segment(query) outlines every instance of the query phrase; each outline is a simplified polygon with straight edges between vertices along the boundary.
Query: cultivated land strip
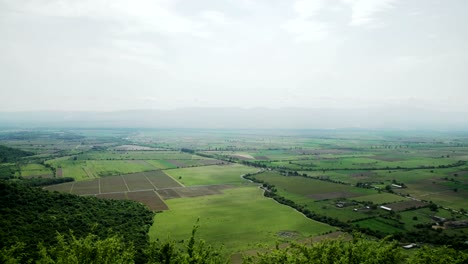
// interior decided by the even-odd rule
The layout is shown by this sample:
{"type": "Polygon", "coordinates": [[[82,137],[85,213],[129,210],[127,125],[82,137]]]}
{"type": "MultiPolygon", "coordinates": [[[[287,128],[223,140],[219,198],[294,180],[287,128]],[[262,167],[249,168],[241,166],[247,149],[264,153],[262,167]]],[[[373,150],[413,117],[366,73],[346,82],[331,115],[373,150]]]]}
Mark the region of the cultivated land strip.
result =
{"type": "Polygon", "coordinates": [[[146,179],[154,188],[155,190],[159,189],[153,184],[153,181],[152,183],[144,172],[143,176],[144,175],[146,179]]]}
{"type": "Polygon", "coordinates": [[[129,186],[128,186],[126,181],[124,177],[121,175],[121,177],[129,193],[130,191],[130,190],[129,186]]]}
{"type": "Polygon", "coordinates": [[[75,182],[73,182],[69,191],[69,193],[72,193],[74,185],[75,185],[75,182]]]}

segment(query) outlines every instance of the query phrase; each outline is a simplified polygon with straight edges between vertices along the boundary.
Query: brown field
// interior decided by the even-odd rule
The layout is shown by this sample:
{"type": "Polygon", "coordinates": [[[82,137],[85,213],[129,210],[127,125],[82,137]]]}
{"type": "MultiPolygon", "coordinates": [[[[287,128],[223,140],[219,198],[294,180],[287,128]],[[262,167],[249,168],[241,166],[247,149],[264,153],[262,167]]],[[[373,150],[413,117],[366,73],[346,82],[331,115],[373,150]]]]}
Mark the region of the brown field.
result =
{"type": "Polygon", "coordinates": [[[120,193],[115,193],[97,194],[96,197],[99,198],[106,199],[123,200],[127,199],[126,193],[122,192],[120,193]]]}
{"type": "Polygon", "coordinates": [[[234,187],[230,185],[205,185],[207,186],[202,186],[182,187],[178,188],[162,189],[156,191],[164,200],[176,198],[187,197],[196,197],[210,195],[218,194],[222,194],[222,190],[234,187]]]}
{"type": "Polygon", "coordinates": [[[123,176],[128,187],[129,187],[130,191],[142,190],[153,189],[155,188],[148,180],[145,174],[146,173],[139,172],[141,173],[128,174],[123,176]]]}
{"type": "Polygon", "coordinates": [[[216,165],[225,164],[225,162],[220,160],[200,160],[200,163],[204,165],[216,165]]]}
{"type": "Polygon", "coordinates": [[[70,192],[72,187],[75,183],[76,182],[66,182],[68,183],[64,183],[48,186],[44,187],[45,190],[54,191],[69,193],[70,192]]]}
{"type": "Polygon", "coordinates": [[[240,154],[236,154],[234,155],[230,155],[231,157],[236,158],[240,160],[251,160],[256,159],[250,155],[240,154]]]}
{"type": "Polygon", "coordinates": [[[148,190],[152,190],[156,188],[169,188],[182,187],[179,183],[161,171],[151,171],[149,172],[144,172],[128,174],[120,176],[112,176],[86,181],[80,181],[72,183],[53,185],[45,188],[49,190],[55,190],[63,192],[70,192],[74,194],[81,195],[100,194],[122,192],[148,190]]]}
{"type": "Polygon", "coordinates": [[[112,176],[86,181],[81,181],[48,186],[44,188],[53,191],[65,192],[80,195],[93,195],[99,198],[110,199],[127,199],[137,201],[145,204],[151,209],[156,211],[169,209],[162,199],[170,199],[184,197],[194,197],[217,194],[221,194],[222,190],[234,187],[230,185],[213,185],[185,187],[180,184],[162,171],[158,170],[157,171],[143,172],[128,174],[120,176],[112,176]]]}
{"type": "Polygon", "coordinates": [[[162,171],[153,171],[149,172],[144,172],[145,175],[151,182],[153,184],[158,188],[160,189],[165,188],[169,188],[182,187],[182,185],[166,174],[162,171]]]}
{"type": "Polygon", "coordinates": [[[385,206],[390,208],[394,211],[400,212],[398,211],[404,211],[413,208],[418,208],[423,207],[428,205],[428,203],[420,201],[412,200],[408,200],[410,201],[405,201],[393,203],[385,205],[385,206]]]}
{"type": "Polygon", "coordinates": [[[57,168],[56,171],[56,176],[59,177],[63,177],[63,173],[62,168],[57,168]]]}
{"type": "MultiPolygon", "coordinates": [[[[157,190],[157,192],[164,200],[176,198],[181,198],[180,194],[179,194],[174,190],[176,189],[161,189],[157,190]]],[[[181,188],[183,188],[182,186],[181,188]]]]}
{"type": "Polygon", "coordinates": [[[167,210],[169,209],[162,199],[153,191],[138,191],[136,192],[127,192],[128,199],[140,202],[148,206],[151,210],[156,211],[167,210]]]}
{"type": "Polygon", "coordinates": [[[255,156],[255,159],[258,160],[268,160],[270,159],[266,156],[255,156]]]}
{"type": "Polygon", "coordinates": [[[342,191],[340,192],[334,192],[320,193],[316,193],[307,195],[307,197],[311,198],[315,200],[324,200],[329,199],[344,198],[348,198],[360,196],[360,194],[353,193],[351,192],[342,191]]]}
{"type": "Polygon", "coordinates": [[[82,195],[96,194],[99,193],[99,184],[97,180],[92,180],[88,181],[83,181],[75,182],[71,193],[73,194],[82,195]]]}
{"type": "Polygon", "coordinates": [[[114,176],[110,177],[106,177],[100,178],[101,193],[116,192],[122,192],[129,191],[124,181],[123,177],[119,176],[114,176]]]}

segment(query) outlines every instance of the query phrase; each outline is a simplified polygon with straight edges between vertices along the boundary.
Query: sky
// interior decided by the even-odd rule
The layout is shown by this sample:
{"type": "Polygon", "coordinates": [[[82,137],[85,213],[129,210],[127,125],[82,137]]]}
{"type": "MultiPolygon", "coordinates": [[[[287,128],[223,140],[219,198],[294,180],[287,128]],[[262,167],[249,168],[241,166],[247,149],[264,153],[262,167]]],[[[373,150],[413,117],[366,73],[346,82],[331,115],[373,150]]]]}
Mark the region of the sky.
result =
{"type": "Polygon", "coordinates": [[[462,0],[258,0],[0,0],[0,111],[112,111],[132,109],[174,109],[192,107],[285,108],[334,108],[341,109],[385,106],[398,107],[411,106],[435,110],[468,112],[468,1],[462,0]]]}

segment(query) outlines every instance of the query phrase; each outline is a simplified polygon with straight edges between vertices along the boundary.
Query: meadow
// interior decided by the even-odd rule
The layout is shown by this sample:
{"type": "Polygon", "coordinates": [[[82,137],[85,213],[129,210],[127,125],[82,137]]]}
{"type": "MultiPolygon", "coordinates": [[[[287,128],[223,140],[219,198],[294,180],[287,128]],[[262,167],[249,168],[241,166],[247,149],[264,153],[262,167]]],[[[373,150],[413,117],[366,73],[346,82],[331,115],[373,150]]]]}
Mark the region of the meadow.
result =
{"type": "Polygon", "coordinates": [[[201,185],[226,184],[234,184],[239,185],[245,182],[240,176],[244,174],[257,172],[259,170],[257,169],[237,164],[233,164],[231,165],[223,165],[203,166],[190,168],[167,170],[166,172],[171,176],[186,186],[201,185]]]}
{"type": "Polygon", "coordinates": [[[271,199],[267,199],[262,195],[263,191],[255,186],[245,186],[224,190],[224,194],[189,198],[183,198],[167,200],[166,202],[171,210],[160,213],[155,216],[155,224],[150,229],[150,236],[152,240],[158,239],[163,241],[169,239],[179,240],[187,238],[193,227],[198,222],[199,228],[197,232],[198,237],[204,239],[207,243],[223,247],[223,251],[233,253],[256,248],[273,247],[277,241],[285,242],[304,239],[336,230],[334,227],[308,219],[293,209],[277,203],[271,199]]]}

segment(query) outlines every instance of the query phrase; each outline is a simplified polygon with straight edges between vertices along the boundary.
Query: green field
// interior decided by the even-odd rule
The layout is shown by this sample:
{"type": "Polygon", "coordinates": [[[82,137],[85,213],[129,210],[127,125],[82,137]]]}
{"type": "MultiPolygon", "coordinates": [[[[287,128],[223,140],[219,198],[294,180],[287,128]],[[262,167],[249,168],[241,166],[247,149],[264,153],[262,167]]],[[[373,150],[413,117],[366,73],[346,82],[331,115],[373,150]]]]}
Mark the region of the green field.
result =
{"type": "Polygon", "coordinates": [[[361,227],[368,228],[372,230],[391,234],[403,231],[399,228],[394,226],[391,224],[395,224],[395,221],[390,221],[386,219],[380,218],[372,218],[374,219],[369,219],[356,222],[353,224],[361,227]]]}
{"type": "Polygon", "coordinates": [[[74,160],[69,157],[65,157],[48,161],[48,163],[57,168],[62,168],[64,178],[65,177],[72,177],[78,180],[92,179],[94,178],[106,176],[117,175],[131,173],[145,171],[150,171],[155,169],[155,167],[145,162],[126,160],[74,160]]]}
{"type": "Polygon", "coordinates": [[[261,190],[255,187],[241,187],[225,190],[223,195],[215,195],[192,198],[182,198],[166,200],[170,210],[155,215],[155,223],[150,230],[150,236],[152,240],[157,239],[164,240],[168,238],[175,240],[185,239],[189,237],[193,225],[200,219],[198,237],[206,240],[210,245],[223,246],[225,251],[231,253],[275,245],[276,241],[287,241],[306,238],[335,230],[335,228],[306,218],[302,215],[289,207],[278,204],[274,200],[263,197],[261,190]],[[284,236],[279,236],[280,232],[286,232],[284,236]]]}
{"type": "Polygon", "coordinates": [[[47,169],[44,165],[38,164],[25,164],[20,167],[21,171],[21,176],[25,177],[26,176],[37,176],[48,175],[52,175],[52,171],[48,168],[47,169]]]}
{"type": "Polygon", "coordinates": [[[246,182],[240,176],[247,173],[252,173],[258,171],[258,169],[236,164],[231,165],[217,165],[187,168],[180,169],[166,170],[166,173],[176,179],[180,182],[186,186],[201,185],[226,184],[235,184],[237,185],[246,182]]]}
{"type": "Polygon", "coordinates": [[[283,176],[277,173],[266,172],[255,176],[257,179],[265,181],[276,186],[279,192],[283,192],[308,198],[314,200],[332,199],[335,195],[335,198],[346,197],[360,196],[368,194],[373,194],[377,191],[353,187],[348,185],[340,184],[298,176],[283,176]],[[323,198],[319,197],[323,194],[323,198]]]}

